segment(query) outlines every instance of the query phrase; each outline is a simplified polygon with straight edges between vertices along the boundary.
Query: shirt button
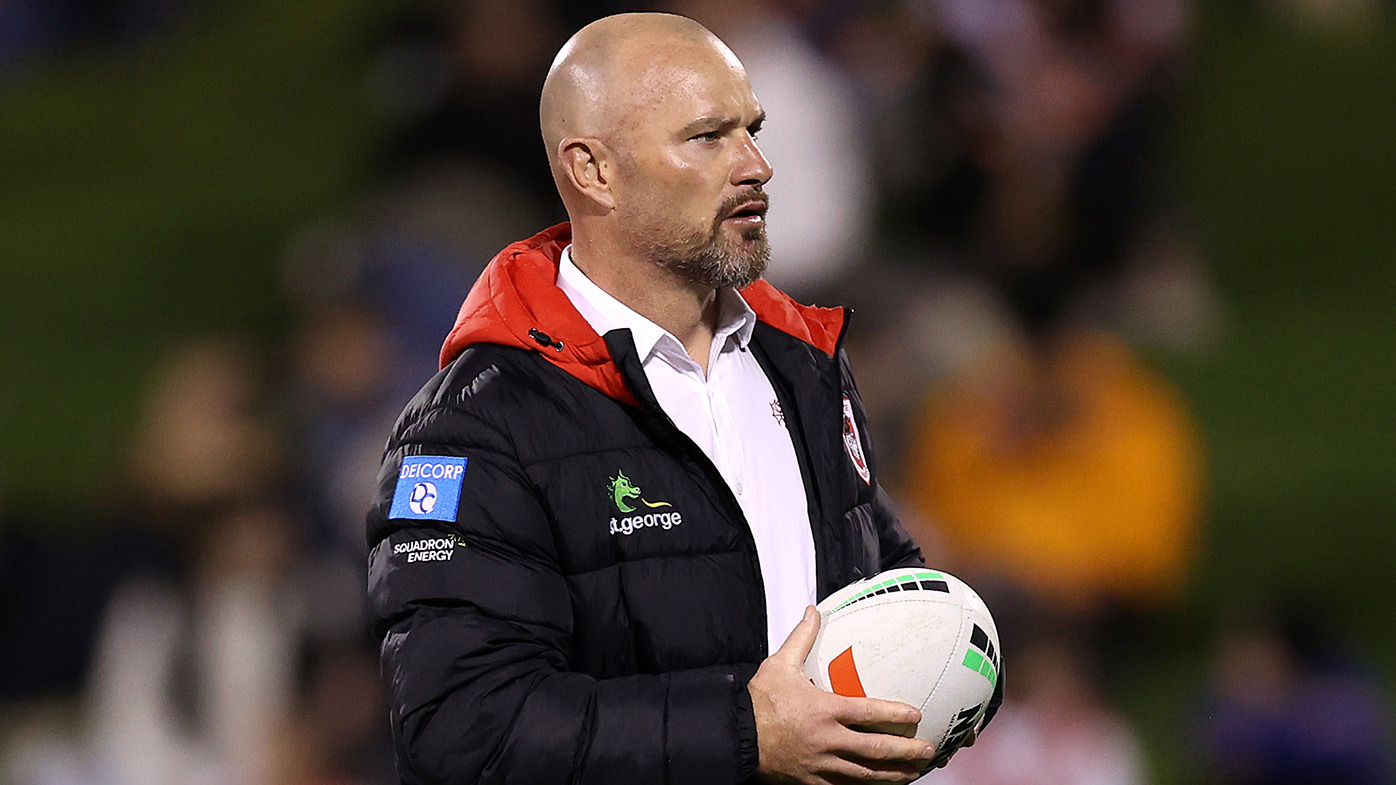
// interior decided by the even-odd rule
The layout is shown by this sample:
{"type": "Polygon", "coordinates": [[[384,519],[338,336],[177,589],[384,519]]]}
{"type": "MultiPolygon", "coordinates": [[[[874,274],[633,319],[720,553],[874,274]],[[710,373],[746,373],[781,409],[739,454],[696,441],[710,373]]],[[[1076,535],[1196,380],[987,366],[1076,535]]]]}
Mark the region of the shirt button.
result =
{"type": "Polygon", "coordinates": [[[738,495],[741,495],[743,492],[743,485],[740,481],[736,485],[735,490],[738,495]]]}

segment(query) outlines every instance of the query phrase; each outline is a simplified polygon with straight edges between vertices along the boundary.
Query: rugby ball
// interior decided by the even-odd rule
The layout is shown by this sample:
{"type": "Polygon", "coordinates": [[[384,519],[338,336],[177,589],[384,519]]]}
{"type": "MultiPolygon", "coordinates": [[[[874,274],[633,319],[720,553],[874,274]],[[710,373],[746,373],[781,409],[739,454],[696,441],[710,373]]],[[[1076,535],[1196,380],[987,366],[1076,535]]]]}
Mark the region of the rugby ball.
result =
{"type": "Polygon", "coordinates": [[[842,695],[896,700],[917,707],[923,716],[917,727],[879,728],[875,730],[919,738],[935,745],[938,752],[930,767],[942,765],[963,743],[984,715],[1001,671],[998,633],[987,606],[971,587],[948,573],[924,568],[900,568],[858,581],[830,595],[816,606],[821,614],[821,628],[804,665],[804,673],[820,688],[842,695]]]}

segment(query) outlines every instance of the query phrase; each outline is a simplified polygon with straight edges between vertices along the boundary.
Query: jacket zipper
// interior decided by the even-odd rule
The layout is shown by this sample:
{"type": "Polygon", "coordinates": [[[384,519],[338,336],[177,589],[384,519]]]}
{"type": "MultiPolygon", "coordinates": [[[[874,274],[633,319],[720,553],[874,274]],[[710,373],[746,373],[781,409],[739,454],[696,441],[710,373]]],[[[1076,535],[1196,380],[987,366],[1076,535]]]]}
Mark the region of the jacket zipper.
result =
{"type": "Polygon", "coordinates": [[[765,605],[765,589],[756,542],[749,523],[735,495],[718,468],[694,441],[678,427],[658,403],[641,366],[630,330],[621,328],[607,333],[604,338],[625,382],[640,403],[640,411],[657,438],[678,447],[680,454],[692,460],[704,474],[710,486],[714,487],[729,513],[733,513],[750,553],[754,556],[751,576],[758,590],[757,598],[761,608],[762,624],[759,637],[762,659],[769,655],[766,631],[768,610],[765,605]]]}

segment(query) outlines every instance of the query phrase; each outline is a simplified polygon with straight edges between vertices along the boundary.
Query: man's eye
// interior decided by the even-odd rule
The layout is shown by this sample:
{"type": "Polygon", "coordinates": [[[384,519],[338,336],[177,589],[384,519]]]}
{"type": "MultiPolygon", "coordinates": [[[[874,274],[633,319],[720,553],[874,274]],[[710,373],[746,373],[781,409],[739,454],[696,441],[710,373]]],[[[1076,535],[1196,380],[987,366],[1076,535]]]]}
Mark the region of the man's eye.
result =
{"type": "Polygon", "coordinates": [[[710,131],[693,136],[690,140],[701,141],[717,141],[720,135],[718,131],[710,131]]]}

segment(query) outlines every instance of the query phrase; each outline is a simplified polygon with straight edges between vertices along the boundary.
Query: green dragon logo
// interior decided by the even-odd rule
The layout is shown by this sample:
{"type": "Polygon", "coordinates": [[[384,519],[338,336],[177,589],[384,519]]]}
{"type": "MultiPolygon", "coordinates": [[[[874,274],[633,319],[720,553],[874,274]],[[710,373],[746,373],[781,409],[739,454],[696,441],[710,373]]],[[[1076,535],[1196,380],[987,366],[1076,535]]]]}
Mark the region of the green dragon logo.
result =
{"type": "Polygon", "coordinates": [[[623,513],[633,512],[636,508],[628,502],[633,499],[637,499],[646,506],[652,508],[671,507],[669,502],[650,502],[641,497],[641,489],[632,484],[631,480],[622,471],[618,471],[618,476],[611,478],[609,488],[614,502],[618,510],[623,513]]]}

